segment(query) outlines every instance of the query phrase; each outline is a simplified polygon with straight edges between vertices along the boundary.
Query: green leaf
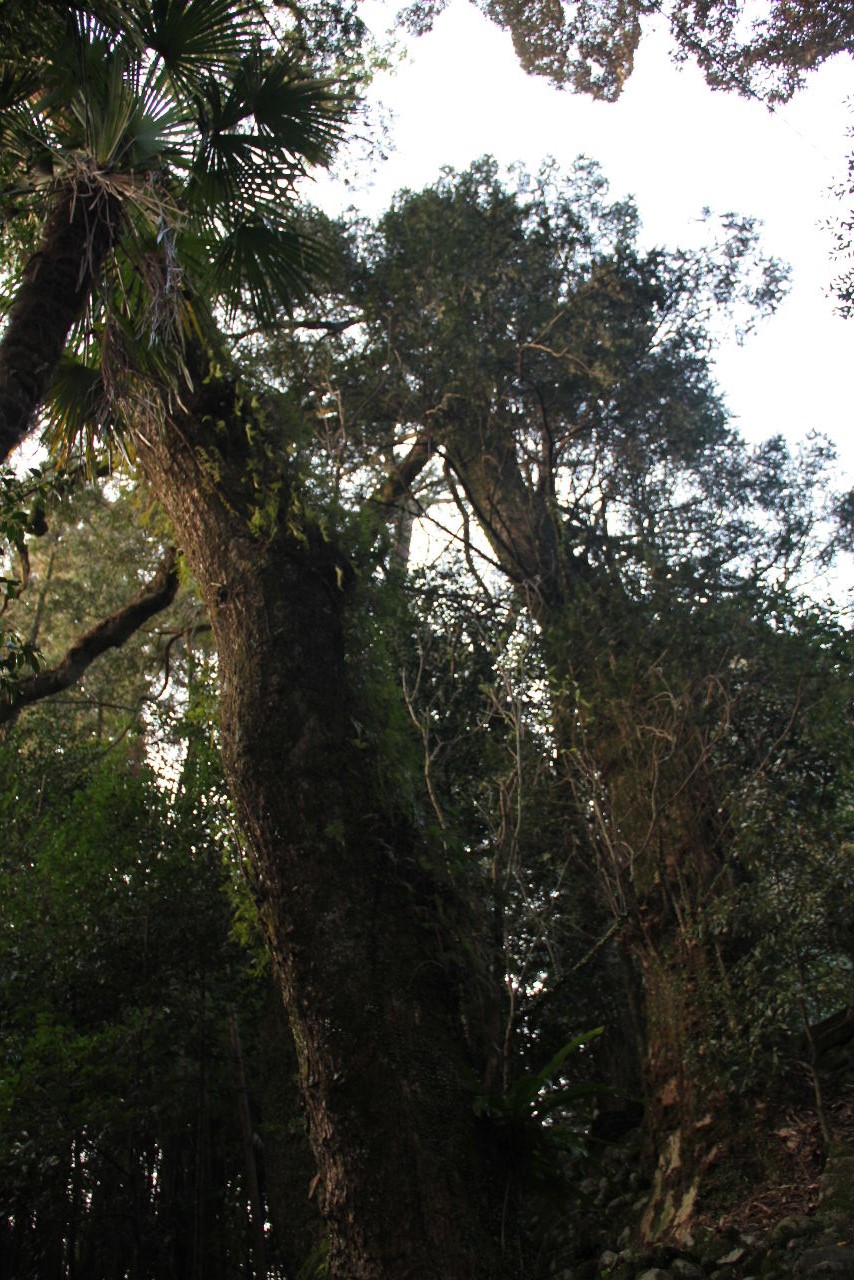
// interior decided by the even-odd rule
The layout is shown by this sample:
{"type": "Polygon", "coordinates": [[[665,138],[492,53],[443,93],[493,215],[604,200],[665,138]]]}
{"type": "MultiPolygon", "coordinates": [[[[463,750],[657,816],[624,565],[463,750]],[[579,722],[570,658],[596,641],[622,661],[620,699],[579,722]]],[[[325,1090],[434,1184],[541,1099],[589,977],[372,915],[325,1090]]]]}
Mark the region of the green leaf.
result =
{"type": "MultiPolygon", "coordinates": [[[[601,1027],[579,1034],[566,1043],[546,1064],[537,1074],[522,1076],[509,1090],[505,1101],[514,1113],[520,1113],[533,1107],[543,1091],[557,1076],[566,1059],[571,1055],[580,1051],[590,1042],[602,1034],[605,1027],[601,1027]]],[[[594,1094],[597,1090],[597,1085],[587,1092],[594,1094]]],[[[587,1086],[578,1086],[586,1091],[587,1086]]],[[[589,1096],[585,1092],[580,1096],[589,1096]]]]}
{"type": "Polygon", "coordinates": [[[212,67],[221,70],[236,62],[247,50],[262,30],[263,8],[254,0],[154,0],[144,8],[140,23],[140,29],[147,46],[154,51],[167,76],[179,87],[197,87],[210,73],[212,67]]]}
{"type": "Polygon", "coordinates": [[[321,246],[307,237],[295,227],[271,225],[260,219],[243,221],[223,235],[213,247],[212,262],[212,283],[230,313],[242,306],[267,323],[274,321],[284,309],[307,296],[312,280],[316,280],[326,264],[327,259],[321,246]]]}

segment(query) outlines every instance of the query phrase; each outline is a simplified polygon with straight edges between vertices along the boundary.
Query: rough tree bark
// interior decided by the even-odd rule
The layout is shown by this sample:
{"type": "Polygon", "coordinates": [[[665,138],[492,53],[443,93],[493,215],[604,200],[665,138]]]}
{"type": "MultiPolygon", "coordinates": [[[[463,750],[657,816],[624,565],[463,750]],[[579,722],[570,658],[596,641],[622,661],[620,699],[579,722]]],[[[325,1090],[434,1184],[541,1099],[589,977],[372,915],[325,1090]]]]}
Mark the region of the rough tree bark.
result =
{"type": "Polygon", "coordinates": [[[483,1069],[475,1025],[466,1026],[464,985],[477,976],[464,971],[466,912],[451,880],[403,815],[388,811],[372,752],[355,741],[354,655],[347,652],[347,616],[354,599],[353,574],[335,540],[304,516],[280,447],[278,463],[263,455],[264,426],[241,418],[239,394],[227,380],[198,376],[196,395],[137,436],[138,461],[167,512],[210,612],[219,659],[223,758],[238,817],[248,838],[265,926],[297,1049],[303,1098],[319,1175],[318,1193],[328,1233],[330,1274],[340,1280],[494,1280],[514,1273],[499,1245],[502,1188],[465,1084],[483,1069]],[[258,484],[278,486],[279,506],[258,535],[258,484]]]}
{"type": "Polygon", "coordinates": [[[121,203],[94,175],[82,174],[59,192],[37,251],[29,260],[10,310],[0,345],[0,461],[4,461],[24,439],[33,425],[33,418],[46,397],[73,325],[81,317],[107,256],[115,244],[121,218],[121,203]]]}
{"type": "MultiPolygon", "coordinates": [[[[556,739],[571,774],[588,750],[590,776],[610,811],[599,816],[611,829],[600,833],[609,845],[607,858],[598,858],[592,831],[580,891],[590,897],[584,908],[594,932],[618,922],[617,940],[627,969],[640,980],[640,1009],[625,1022],[638,1028],[634,1046],[645,1096],[647,1141],[656,1176],[642,1230],[650,1239],[687,1225],[694,1210],[701,1182],[717,1152],[725,1151],[734,1127],[719,1086],[702,1078],[691,1061],[707,1025],[702,992],[722,982],[713,958],[691,939],[695,910],[705,902],[722,865],[720,845],[708,819],[717,806],[704,789],[703,743],[683,741],[667,762],[668,780],[656,761],[653,735],[637,738],[631,759],[620,736],[635,730],[602,716],[596,723],[593,742],[580,743],[575,689],[590,697],[610,659],[605,646],[590,642],[585,626],[608,628],[588,605],[603,590],[609,594],[609,608],[620,610],[616,583],[597,588],[594,572],[553,513],[548,490],[527,484],[519,466],[512,428],[496,420],[454,419],[450,413],[431,421],[432,438],[445,449],[496,557],[541,629],[549,672],[556,739]],[[598,886],[591,894],[587,876],[598,886]]],[[[576,795],[574,815],[582,814],[581,839],[589,825],[589,798],[576,795]]],[[[678,711],[665,733],[685,734],[678,711]]]]}
{"type": "Polygon", "coordinates": [[[643,1238],[656,1239],[688,1228],[708,1183],[709,1170],[726,1154],[741,1126],[715,1073],[702,1070],[703,1043],[714,1036],[725,1000],[727,978],[723,955],[715,955],[701,938],[701,916],[714,894],[725,865],[720,796],[709,767],[706,741],[691,717],[703,696],[696,690],[680,689],[684,702],[674,697],[674,688],[641,657],[632,676],[604,643],[597,658],[581,626],[555,614],[543,630],[555,701],[566,776],[581,805],[596,805],[588,830],[587,853],[598,880],[601,903],[619,924],[617,937],[621,955],[637,976],[643,1000],[637,1045],[645,1105],[645,1131],[653,1186],[639,1230],[643,1238]]]}

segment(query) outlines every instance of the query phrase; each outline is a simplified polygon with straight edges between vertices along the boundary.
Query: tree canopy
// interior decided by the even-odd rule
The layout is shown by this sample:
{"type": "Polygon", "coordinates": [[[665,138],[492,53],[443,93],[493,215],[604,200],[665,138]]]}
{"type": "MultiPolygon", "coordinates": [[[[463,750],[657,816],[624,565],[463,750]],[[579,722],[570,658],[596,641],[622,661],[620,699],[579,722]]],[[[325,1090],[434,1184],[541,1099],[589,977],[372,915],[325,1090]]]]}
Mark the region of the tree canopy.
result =
{"type": "Polygon", "coordinates": [[[277,41],[275,29],[259,3],[227,0],[216,4],[102,6],[91,9],[41,4],[23,21],[20,5],[3,7],[2,175],[7,218],[31,253],[25,288],[12,295],[0,350],[1,438],[4,458],[26,433],[64,358],[57,394],[66,391],[61,413],[79,413],[79,404],[101,399],[100,427],[110,423],[110,408],[128,395],[128,367],[143,358],[167,377],[195,309],[247,304],[268,319],[305,287],[307,273],[319,269],[318,250],[301,233],[292,212],[294,184],[310,165],[326,161],[340,138],[350,87],[307,72],[290,43],[277,41]],[[77,325],[74,355],[65,345],[77,325]],[[97,350],[97,391],[90,359],[97,350]]]}
{"type": "MultiPolygon", "coordinates": [[[[774,102],[788,100],[802,83],[807,72],[838,53],[854,54],[854,29],[849,8],[836,0],[801,0],[794,4],[773,4],[758,13],[742,2],[679,0],[661,4],[603,0],[590,4],[550,0],[525,5],[503,0],[476,0],[486,17],[511,33],[517,55],[526,72],[547,77],[553,84],[609,101],[617,99],[631,73],[645,18],[661,14],[667,21],[681,57],[694,57],[711,85],[774,102]]],[[[400,18],[409,29],[421,35],[447,6],[447,0],[430,0],[404,8],[400,18]]]]}
{"type": "MultiPolygon", "coordinates": [[[[0,110],[7,317],[0,345],[4,456],[39,423],[49,458],[2,483],[4,848],[4,1263],[13,1275],[328,1275],[348,1280],[533,1280],[569,1265],[574,1236],[567,1198],[591,1168],[603,1109],[643,1128],[645,1189],[630,1226],[645,1242],[671,1237],[732,1196],[734,1181],[774,1174],[761,1152],[767,1129],[808,1083],[826,1149],[834,1140],[812,1028],[850,998],[853,636],[841,617],[805,591],[844,539],[847,498],[833,491],[833,449],[817,436],[796,452],[778,438],[748,447],[731,423],[712,371],[713,344],[724,320],[743,334],[784,295],[786,269],[762,253],[754,222],[729,214],[701,249],[641,248],[633,202],[613,198],[595,162],[503,174],[489,157],[396,200],[378,220],[329,219],[297,202],[299,176],[332,155],[352,99],[359,20],[333,5],[285,13],[244,0],[62,4],[4,7],[0,110]],[[443,531],[433,562],[415,553],[428,523],[443,531]]],[[[584,58],[619,57],[581,87],[612,95],[631,51],[604,37],[638,19],[622,10],[585,36],[584,58]]],[[[538,66],[567,11],[495,7],[538,66]]],[[[581,77],[567,45],[550,74],[581,77]]]]}

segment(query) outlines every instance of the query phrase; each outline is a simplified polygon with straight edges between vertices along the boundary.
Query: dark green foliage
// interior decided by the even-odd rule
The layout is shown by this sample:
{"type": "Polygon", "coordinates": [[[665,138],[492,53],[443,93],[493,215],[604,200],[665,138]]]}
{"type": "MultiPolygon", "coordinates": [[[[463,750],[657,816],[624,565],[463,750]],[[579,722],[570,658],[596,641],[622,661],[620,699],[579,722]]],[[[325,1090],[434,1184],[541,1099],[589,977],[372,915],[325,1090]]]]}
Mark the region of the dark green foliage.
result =
{"type": "Polygon", "coordinates": [[[722,1079],[745,1088],[790,1079],[802,1025],[843,998],[851,967],[836,902],[849,886],[845,848],[851,832],[850,646],[834,615],[812,608],[797,588],[832,553],[827,522],[845,506],[829,489],[832,449],[817,438],[793,454],[779,437],[749,449],[731,427],[710,373],[714,316],[746,309],[747,322],[778,299],[784,273],[756,256],[755,229],[730,217],[718,244],[696,253],[638,252],[632,207],[610,201],[599,171],[585,161],[564,181],[550,169],[508,191],[485,160],[419,194],[403,193],[376,226],[350,230],[351,286],[337,315],[358,304],[365,327],[336,350],[305,359],[306,395],[337,406],[348,431],[340,455],[357,459],[425,450],[412,487],[431,518],[440,494],[457,509],[465,562],[447,583],[428,575],[428,614],[404,663],[437,814],[463,814],[468,849],[491,865],[497,977],[506,984],[497,1073],[509,1097],[521,1067],[562,1044],[568,1025],[608,1016],[609,1028],[589,1056],[594,1070],[631,1095],[644,1090],[653,1127],[692,1126],[718,1106],[722,1079]],[[460,723],[476,745],[466,763],[460,723]],[[499,568],[513,590],[494,586],[499,568]]]}
{"type": "Polygon", "coordinates": [[[732,779],[727,799],[731,846],[729,875],[709,907],[701,929],[732,956],[730,982],[737,995],[739,1043],[727,1042],[733,1018],[720,1018],[727,1067],[719,1060],[720,1046],[709,1042],[704,1050],[737,1086],[754,1086],[795,1056],[807,1029],[848,1002],[854,980],[854,941],[848,905],[854,888],[851,841],[854,830],[854,763],[851,752],[851,698],[854,685],[854,656],[851,633],[819,607],[793,609],[787,600],[769,600],[764,626],[757,627],[732,662],[734,712],[728,737],[720,743],[721,764],[732,779]]]}
{"type": "Polygon", "coordinates": [[[491,1097],[476,1097],[474,1106],[477,1113],[489,1117],[511,1149],[516,1174],[522,1186],[528,1178],[537,1190],[547,1186],[550,1178],[557,1184],[556,1153],[578,1156],[587,1152],[588,1117],[575,1115],[575,1126],[567,1117],[579,1103],[601,1094],[606,1087],[596,1082],[567,1084],[561,1081],[567,1059],[576,1054],[601,1035],[604,1029],[600,1027],[572,1038],[537,1072],[521,1074],[505,1093],[491,1097]]]}
{"type": "Polygon", "coordinates": [[[164,1276],[241,1274],[247,1234],[236,1092],[226,1022],[231,1007],[242,1009],[253,1041],[265,983],[253,978],[254,960],[233,940],[227,816],[215,792],[168,795],[132,749],[89,761],[53,751],[28,738],[14,765],[15,740],[4,743],[2,996],[3,1014],[2,1166],[4,1275],[20,1278],[39,1275],[164,1276]]]}
{"type": "Polygon", "coordinates": [[[343,59],[334,84],[301,61],[288,23],[279,29],[256,0],[76,6],[37,5],[23,18],[21,5],[9,4],[0,13],[0,139],[0,214],[13,227],[6,264],[12,284],[7,328],[0,346],[0,443],[4,458],[27,433],[60,365],[64,366],[52,419],[54,449],[67,452],[82,434],[92,463],[98,439],[114,434],[122,414],[158,420],[160,392],[192,382],[181,349],[218,306],[233,314],[246,305],[268,324],[306,290],[323,265],[322,251],[293,218],[294,187],[310,166],[327,163],[339,142],[354,95],[353,53],[362,36],[358,23],[336,46],[343,59]],[[39,270],[22,275],[34,250],[39,270]]]}
{"type": "MultiPolygon", "coordinates": [[[[47,531],[46,512],[48,505],[59,500],[68,489],[68,481],[57,477],[50,467],[32,469],[23,480],[4,468],[0,472],[0,596],[0,618],[4,615],[9,607],[28,588],[30,576],[29,544],[31,537],[42,537],[47,531]]],[[[34,632],[27,636],[21,634],[20,627],[5,621],[0,628],[0,696],[13,702],[17,685],[21,677],[38,672],[43,660],[34,632]]]]}
{"type": "MultiPolygon", "coordinates": [[[[511,34],[519,61],[527,72],[546,77],[556,85],[609,101],[616,100],[630,75],[642,31],[642,18],[662,13],[676,41],[679,58],[694,57],[710,85],[773,101],[788,100],[802,83],[807,72],[834,55],[854,51],[854,24],[845,0],[798,0],[788,5],[775,4],[755,12],[741,0],[673,0],[653,5],[644,0],[596,0],[592,3],[552,3],[542,0],[522,5],[511,0],[475,0],[486,16],[511,34]]],[[[448,0],[429,0],[405,7],[399,18],[417,35],[429,30],[436,16],[444,10],[448,0]]]]}
{"type": "Polygon", "coordinates": [[[696,1069],[741,1085],[765,1084],[797,1056],[805,1022],[817,1021],[845,1001],[852,975],[850,925],[840,904],[850,899],[850,840],[854,822],[850,708],[854,665],[850,635],[831,613],[755,583],[730,581],[716,597],[707,578],[695,583],[693,600],[686,592],[688,581],[674,574],[674,584],[656,584],[639,598],[621,600],[621,619],[599,607],[565,635],[578,681],[576,731],[566,767],[582,795],[608,805],[608,826],[589,832],[605,873],[605,839],[618,838],[619,855],[605,881],[630,913],[639,900],[645,929],[676,921],[692,947],[707,947],[716,960],[705,978],[697,976],[691,1003],[698,1020],[692,1045],[696,1069]],[[584,645],[594,626],[609,635],[607,660],[584,645]]]}

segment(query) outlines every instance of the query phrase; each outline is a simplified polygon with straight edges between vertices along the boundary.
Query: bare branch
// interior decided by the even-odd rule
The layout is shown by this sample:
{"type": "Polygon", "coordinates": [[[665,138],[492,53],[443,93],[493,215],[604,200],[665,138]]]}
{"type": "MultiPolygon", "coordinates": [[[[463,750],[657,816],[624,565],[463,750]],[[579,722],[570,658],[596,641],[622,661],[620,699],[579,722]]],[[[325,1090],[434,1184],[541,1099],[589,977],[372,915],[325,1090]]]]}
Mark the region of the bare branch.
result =
{"type": "Polygon", "coordinates": [[[11,695],[7,693],[0,695],[0,725],[10,724],[24,707],[65,690],[78,681],[95,659],[108,650],[122,646],[143,624],[172,603],[178,588],[177,550],[171,546],[165,553],[153,577],[132,600],[115,613],[99,622],[75,642],[56,666],[19,682],[11,695]]]}
{"type": "Polygon", "coordinates": [[[396,463],[382,486],[374,497],[374,501],[383,506],[389,507],[394,506],[403,498],[409,495],[414,481],[427,464],[435,451],[431,436],[427,433],[419,433],[410,450],[400,462],[396,463]]]}
{"type": "MultiPolygon", "coordinates": [[[[278,326],[279,330],[289,333],[301,331],[320,331],[323,336],[336,336],[357,325],[364,323],[365,316],[360,314],[343,320],[321,319],[312,320],[295,318],[279,321],[278,326]]],[[[233,341],[242,341],[250,337],[269,334],[269,324],[257,324],[241,330],[231,335],[233,341]]]]}

